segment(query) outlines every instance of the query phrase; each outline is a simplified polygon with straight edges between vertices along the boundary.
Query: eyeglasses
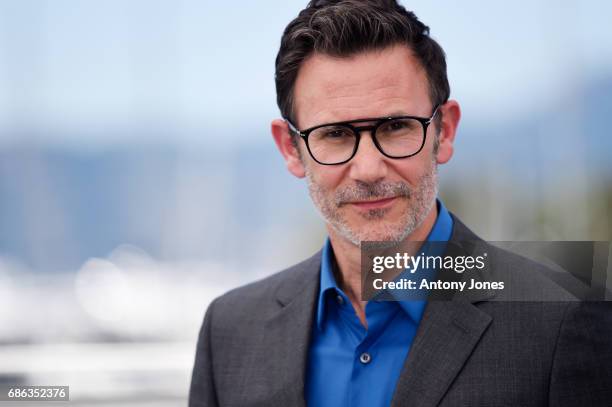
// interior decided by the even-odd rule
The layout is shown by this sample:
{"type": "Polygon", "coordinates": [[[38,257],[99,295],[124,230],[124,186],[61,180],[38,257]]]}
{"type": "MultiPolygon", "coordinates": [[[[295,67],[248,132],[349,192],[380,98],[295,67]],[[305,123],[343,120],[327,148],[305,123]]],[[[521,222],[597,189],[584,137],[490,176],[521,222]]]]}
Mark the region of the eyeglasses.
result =
{"type": "Polygon", "coordinates": [[[324,165],[337,165],[346,163],[354,157],[357,151],[362,131],[371,131],[373,143],[384,156],[395,159],[407,158],[418,154],[425,144],[427,129],[437,113],[439,106],[438,104],[429,118],[410,116],[405,116],[363,119],[331,123],[319,125],[300,131],[289,120],[285,119],[292,133],[301,137],[304,141],[311,157],[318,163],[324,165]],[[363,123],[366,122],[375,122],[369,126],[355,126],[351,123],[363,123]]]}

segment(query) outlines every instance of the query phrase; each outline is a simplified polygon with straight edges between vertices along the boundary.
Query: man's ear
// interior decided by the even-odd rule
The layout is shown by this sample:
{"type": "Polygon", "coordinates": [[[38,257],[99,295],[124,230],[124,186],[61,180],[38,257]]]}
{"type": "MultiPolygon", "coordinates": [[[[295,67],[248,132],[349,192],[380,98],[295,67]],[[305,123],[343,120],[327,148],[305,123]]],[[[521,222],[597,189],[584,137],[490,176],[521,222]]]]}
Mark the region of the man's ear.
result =
{"type": "Polygon", "coordinates": [[[439,136],[439,145],[437,155],[437,163],[443,164],[449,161],[453,154],[454,149],[453,145],[457,129],[461,115],[459,104],[454,100],[449,100],[439,108],[442,115],[442,119],[440,125],[439,136]]]}
{"type": "Polygon", "coordinates": [[[299,178],[303,178],[305,175],[305,168],[297,148],[293,143],[289,131],[288,125],[283,119],[274,119],[271,124],[271,131],[277,147],[285,160],[287,168],[293,175],[299,178]]]}

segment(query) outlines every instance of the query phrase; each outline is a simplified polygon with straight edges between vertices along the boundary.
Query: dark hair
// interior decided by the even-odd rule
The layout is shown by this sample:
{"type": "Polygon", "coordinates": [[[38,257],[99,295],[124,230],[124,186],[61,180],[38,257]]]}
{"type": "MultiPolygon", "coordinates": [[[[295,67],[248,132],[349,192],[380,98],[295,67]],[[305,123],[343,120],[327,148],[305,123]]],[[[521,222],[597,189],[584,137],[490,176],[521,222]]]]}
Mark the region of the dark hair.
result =
{"type": "Polygon", "coordinates": [[[394,0],[334,0],[320,1],[312,0],[286,28],[283,34],[275,65],[275,79],[278,105],[282,116],[295,124],[295,118],[293,94],[295,81],[302,62],[314,52],[320,53],[336,57],[347,57],[365,51],[381,49],[397,44],[404,44],[410,48],[424,69],[428,80],[430,100],[434,106],[446,102],[450,96],[450,91],[446,70],[445,54],[439,44],[429,36],[429,28],[417,19],[414,13],[408,11],[394,0]]]}

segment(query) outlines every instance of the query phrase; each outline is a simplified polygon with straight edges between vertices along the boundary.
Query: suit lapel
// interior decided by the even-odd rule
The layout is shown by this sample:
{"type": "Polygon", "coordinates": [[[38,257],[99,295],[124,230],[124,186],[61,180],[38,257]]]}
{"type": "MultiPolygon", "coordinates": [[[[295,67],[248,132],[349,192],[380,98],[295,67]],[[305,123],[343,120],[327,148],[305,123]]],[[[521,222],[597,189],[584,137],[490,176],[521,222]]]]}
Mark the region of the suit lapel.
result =
{"type": "Polygon", "coordinates": [[[462,301],[431,301],[427,306],[407,359],[404,365],[398,381],[392,403],[392,407],[413,406],[425,407],[437,405],[459,372],[483,333],[491,321],[491,317],[468,302],[462,301]]]}
{"type": "MultiPolygon", "coordinates": [[[[465,292],[457,293],[452,300],[433,300],[428,303],[397,383],[391,406],[394,407],[413,406],[420,407],[429,407],[438,405],[452,383],[461,370],[483,334],[493,319],[474,305],[474,303],[492,298],[495,294],[487,289],[467,294],[465,292]]],[[[459,250],[465,254],[473,253],[486,244],[457,219],[453,215],[454,227],[449,246],[451,251],[459,250]]],[[[484,275],[475,275],[477,280],[486,280],[484,275]]]]}
{"type": "Polygon", "coordinates": [[[265,324],[263,343],[270,352],[267,359],[263,362],[265,366],[264,372],[269,391],[265,406],[296,406],[305,407],[304,392],[305,374],[311,330],[314,316],[319,283],[319,276],[321,252],[317,252],[314,256],[297,266],[294,273],[294,278],[285,282],[277,292],[278,310],[265,324]]]}

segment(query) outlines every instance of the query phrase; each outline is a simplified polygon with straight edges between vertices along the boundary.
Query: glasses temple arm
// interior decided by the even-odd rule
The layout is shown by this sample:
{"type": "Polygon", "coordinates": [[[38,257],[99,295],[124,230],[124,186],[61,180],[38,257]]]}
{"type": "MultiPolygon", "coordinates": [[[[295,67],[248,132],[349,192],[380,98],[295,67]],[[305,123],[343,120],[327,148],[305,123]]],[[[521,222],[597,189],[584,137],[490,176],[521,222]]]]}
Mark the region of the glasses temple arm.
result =
{"type": "Polygon", "coordinates": [[[297,134],[295,135],[303,136],[302,132],[301,132],[292,124],[290,120],[285,118],[284,120],[287,124],[290,131],[291,132],[297,134]]]}

